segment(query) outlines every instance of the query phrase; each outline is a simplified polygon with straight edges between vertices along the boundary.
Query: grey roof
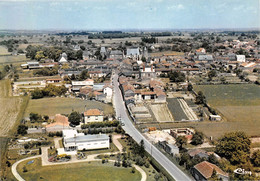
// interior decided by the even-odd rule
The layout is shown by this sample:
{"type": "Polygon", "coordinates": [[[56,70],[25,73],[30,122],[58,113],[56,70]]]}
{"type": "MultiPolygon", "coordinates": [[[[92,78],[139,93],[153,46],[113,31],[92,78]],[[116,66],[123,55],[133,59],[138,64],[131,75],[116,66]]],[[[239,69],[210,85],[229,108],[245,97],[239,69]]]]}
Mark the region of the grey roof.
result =
{"type": "Polygon", "coordinates": [[[97,141],[105,140],[110,139],[108,138],[110,137],[105,134],[98,134],[94,135],[87,135],[77,136],[74,138],[75,137],[66,138],[65,141],[66,143],[73,142],[82,142],[97,141]]]}
{"type": "Polygon", "coordinates": [[[127,51],[127,56],[136,55],[140,55],[139,48],[128,48],[127,51]]]}
{"type": "Polygon", "coordinates": [[[199,60],[213,60],[213,56],[211,55],[199,55],[198,59],[199,57],[199,60]]]}
{"type": "Polygon", "coordinates": [[[106,53],[106,48],[105,47],[101,47],[100,52],[101,53],[106,53]]]}

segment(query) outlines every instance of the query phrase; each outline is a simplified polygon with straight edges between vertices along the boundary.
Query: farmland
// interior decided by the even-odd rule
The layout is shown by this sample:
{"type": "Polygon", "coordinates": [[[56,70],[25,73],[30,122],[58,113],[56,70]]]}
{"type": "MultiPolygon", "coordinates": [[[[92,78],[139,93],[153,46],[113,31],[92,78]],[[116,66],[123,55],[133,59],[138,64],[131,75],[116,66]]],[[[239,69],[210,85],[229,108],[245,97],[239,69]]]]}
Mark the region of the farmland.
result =
{"type": "Polygon", "coordinates": [[[209,134],[215,134],[217,137],[217,133],[222,134],[225,132],[239,130],[244,131],[251,136],[259,136],[260,118],[260,87],[256,85],[250,84],[245,84],[241,85],[206,85],[194,86],[195,91],[202,91],[206,97],[208,103],[220,113],[224,117],[226,121],[218,123],[202,123],[194,125],[199,129],[204,130],[204,132],[209,132],[209,134]]]}
{"type": "Polygon", "coordinates": [[[42,115],[46,115],[53,116],[56,114],[69,114],[73,111],[72,110],[76,111],[83,112],[86,105],[86,109],[95,108],[100,109],[104,111],[104,114],[112,114],[113,112],[113,108],[111,105],[105,104],[95,101],[84,100],[76,98],[62,98],[56,97],[58,98],[46,98],[40,99],[30,100],[29,104],[26,110],[25,116],[28,116],[32,112],[38,113],[42,115]]]}
{"type": "Polygon", "coordinates": [[[24,105],[26,100],[26,98],[24,97],[12,97],[11,94],[11,88],[10,81],[8,80],[1,80],[0,83],[0,103],[1,107],[0,112],[0,136],[7,136],[10,130],[15,124],[16,120],[20,118],[22,113],[23,113],[23,108],[27,105],[24,105]]]}
{"type": "Polygon", "coordinates": [[[127,181],[134,181],[141,180],[141,175],[139,172],[131,173],[131,168],[126,168],[120,167],[120,168],[113,166],[113,163],[109,163],[103,164],[100,162],[93,162],[77,163],[61,165],[51,166],[46,166],[42,167],[40,159],[34,159],[33,163],[28,165],[27,163],[28,161],[22,163],[18,165],[18,171],[25,180],[40,180],[38,179],[45,180],[72,180],[70,181],[77,180],[103,180],[112,181],[116,180],[118,181],[122,180],[127,181]],[[26,166],[28,172],[22,172],[24,166],[26,166]]]}
{"type": "Polygon", "coordinates": [[[0,56],[0,64],[8,64],[21,63],[26,62],[28,59],[24,56],[26,55],[18,55],[16,56],[8,55],[6,56],[0,56]]]}
{"type": "Polygon", "coordinates": [[[183,119],[188,120],[188,118],[181,107],[177,99],[178,98],[169,98],[167,99],[168,105],[168,107],[171,112],[173,116],[175,121],[181,121],[183,119]]]}
{"type": "Polygon", "coordinates": [[[166,104],[153,104],[155,105],[150,105],[150,107],[154,114],[158,122],[169,122],[174,121],[170,113],[166,104]]]}

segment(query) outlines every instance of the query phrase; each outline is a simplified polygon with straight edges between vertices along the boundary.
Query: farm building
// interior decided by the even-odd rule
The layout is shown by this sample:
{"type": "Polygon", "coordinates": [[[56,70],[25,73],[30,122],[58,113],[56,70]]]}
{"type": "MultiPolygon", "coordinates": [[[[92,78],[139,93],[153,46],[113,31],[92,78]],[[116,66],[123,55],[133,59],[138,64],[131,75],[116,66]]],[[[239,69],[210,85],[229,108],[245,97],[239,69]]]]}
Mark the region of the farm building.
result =
{"type": "Polygon", "coordinates": [[[193,129],[187,128],[178,128],[170,130],[170,135],[171,135],[175,138],[179,137],[180,136],[185,136],[188,140],[188,142],[191,141],[192,137],[195,132],[193,129]]]}
{"type": "Polygon", "coordinates": [[[85,123],[96,122],[102,122],[104,118],[103,113],[103,112],[97,109],[90,109],[85,112],[84,113],[84,117],[85,123]]]}
{"type": "Polygon", "coordinates": [[[65,151],[84,150],[103,149],[109,148],[110,146],[109,140],[109,136],[105,135],[106,134],[88,135],[84,135],[84,133],[77,133],[77,131],[75,130],[64,130],[63,133],[63,137],[64,149],[65,151]]]}

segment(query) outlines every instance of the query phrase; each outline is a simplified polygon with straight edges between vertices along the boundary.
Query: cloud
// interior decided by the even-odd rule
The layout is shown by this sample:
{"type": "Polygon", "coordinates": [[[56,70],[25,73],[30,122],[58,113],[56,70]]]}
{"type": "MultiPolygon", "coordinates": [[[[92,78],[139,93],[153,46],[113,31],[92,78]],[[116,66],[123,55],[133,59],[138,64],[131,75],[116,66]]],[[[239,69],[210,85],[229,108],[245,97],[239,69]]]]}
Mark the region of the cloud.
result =
{"type": "Polygon", "coordinates": [[[181,4],[177,4],[179,5],[173,5],[166,8],[169,10],[182,10],[186,8],[181,4]]]}

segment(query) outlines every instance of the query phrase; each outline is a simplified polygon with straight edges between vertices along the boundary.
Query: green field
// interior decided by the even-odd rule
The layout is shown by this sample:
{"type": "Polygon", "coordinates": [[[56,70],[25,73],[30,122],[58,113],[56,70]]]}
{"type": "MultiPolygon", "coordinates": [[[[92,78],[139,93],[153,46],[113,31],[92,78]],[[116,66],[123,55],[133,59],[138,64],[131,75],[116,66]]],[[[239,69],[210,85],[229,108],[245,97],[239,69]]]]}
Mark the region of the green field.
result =
{"type": "Polygon", "coordinates": [[[226,132],[231,131],[238,131],[236,130],[244,131],[251,136],[260,136],[259,127],[260,129],[260,87],[256,85],[252,84],[237,84],[233,85],[200,85],[194,86],[195,92],[202,91],[206,97],[207,101],[209,105],[216,109],[224,119],[224,121],[217,123],[206,122],[200,123],[186,123],[204,132],[208,136],[213,136],[218,137],[226,132]]]}
{"type": "Polygon", "coordinates": [[[115,167],[112,163],[108,163],[102,164],[100,160],[100,162],[96,162],[74,163],[61,165],[49,166],[42,167],[40,159],[34,159],[34,163],[27,165],[28,161],[23,162],[18,165],[17,169],[21,176],[27,181],[43,180],[68,181],[88,180],[89,181],[100,181],[104,180],[109,181],[137,181],[141,180],[141,174],[137,171],[133,174],[131,172],[131,168],[115,167]],[[24,166],[26,166],[28,172],[22,172],[24,166]]]}
{"type": "Polygon", "coordinates": [[[260,86],[253,84],[233,84],[231,85],[197,85],[193,87],[196,92],[201,91],[202,91],[206,97],[209,104],[213,106],[249,106],[260,105],[260,86]]]}
{"type": "Polygon", "coordinates": [[[25,116],[28,116],[32,112],[38,113],[42,115],[46,115],[53,116],[56,114],[69,114],[73,111],[72,110],[80,112],[84,112],[86,105],[86,109],[96,108],[101,110],[104,111],[104,114],[113,114],[114,111],[112,106],[108,104],[101,103],[96,101],[84,100],[77,98],[41,98],[43,99],[38,99],[30,100],[28,106],[26,110],[25,116]]]}

